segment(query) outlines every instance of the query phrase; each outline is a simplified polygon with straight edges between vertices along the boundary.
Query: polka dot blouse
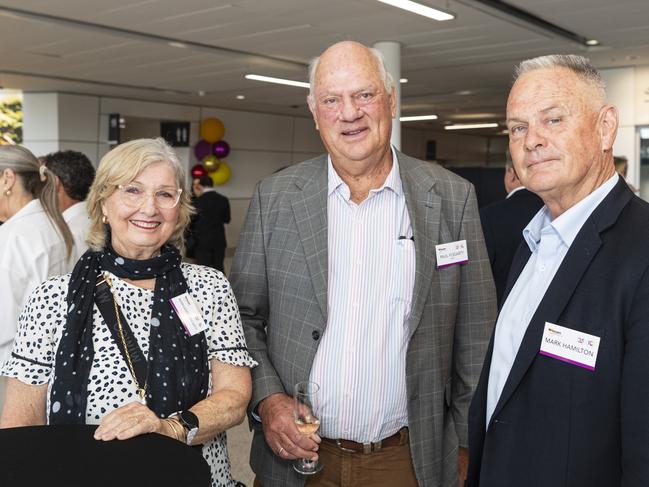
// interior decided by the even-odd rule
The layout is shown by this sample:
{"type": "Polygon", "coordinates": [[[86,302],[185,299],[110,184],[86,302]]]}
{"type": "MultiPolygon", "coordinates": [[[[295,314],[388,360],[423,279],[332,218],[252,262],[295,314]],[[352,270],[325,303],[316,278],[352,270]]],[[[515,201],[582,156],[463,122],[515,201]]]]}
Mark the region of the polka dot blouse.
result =
{"type": "MultiPolygon", "coordinates": [[[[35,385],[49,383],[47,411],[50,411],[49,396],[56,352],[66,319],[66,299],[70,274],[50,279],[35,289],[19,320],[19,329],[15,339],[12,356],[3,365],[0,371],[2,375],[19,379],[23,383],[35,385]]],[[[209,360],[216,359],[224,363],[252,368],[257,365],[245,349],[246,346],[237,305],[229,283],[220,272],[207,267],[183,263],[181,269],[187,281],[189,291],[202,311],[209,328],[206,332],[209,360]],[[245,350],[224,350],[243,346],[245,350]]],[[[99,424],[102,417],[115,409],[138,399],[135,386],[125,361],[114,342],[111,334],[95,304],[93,314],[93,329],[94,359],[89,376],[86,424],[99,424]]],[[[145,356],[148,352],[150,327],[159,325],[158,320],[152,320],[153,291],[139,288],[111,275],[116,299],[145,356]]],[[[234,486],[230,471],[225,432],[203,446],[203,454],[211,469],[213,486],[234,486]]]]}

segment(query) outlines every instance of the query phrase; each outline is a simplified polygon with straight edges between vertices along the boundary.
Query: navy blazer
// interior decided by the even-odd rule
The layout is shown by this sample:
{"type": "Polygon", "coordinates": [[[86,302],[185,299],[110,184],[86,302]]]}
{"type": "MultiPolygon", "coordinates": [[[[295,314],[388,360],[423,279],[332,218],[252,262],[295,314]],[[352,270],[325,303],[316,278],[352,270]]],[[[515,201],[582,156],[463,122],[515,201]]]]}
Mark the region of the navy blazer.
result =
{"type": "Polygon", "coordinates": [[[539,196],[522,187],[508,198],[485,207],[480,210],[481,222],[497,293],[498,306],[501,307],[504,293],[510,268],[517,249],[523,239],[522,232],[529,222],[544,204],[539,196]]]}
{"type": "MultiPolygon", "coordinates": [[[[481,376],[469,413],[470,464],[466,487],[649,487],[649,205],[632,194],[622,178],[586,221],[577,236],[532,318],[488,427],[485,423],[488,379],[493,349],[493,334],[481,376]],[[538,354],[546,321],[601,337],[595,372],[538,354]]],[[[512,266],[505,293],[506,297],[530,257],[529,248],[524,243],[519,246],[512,266]]]]}

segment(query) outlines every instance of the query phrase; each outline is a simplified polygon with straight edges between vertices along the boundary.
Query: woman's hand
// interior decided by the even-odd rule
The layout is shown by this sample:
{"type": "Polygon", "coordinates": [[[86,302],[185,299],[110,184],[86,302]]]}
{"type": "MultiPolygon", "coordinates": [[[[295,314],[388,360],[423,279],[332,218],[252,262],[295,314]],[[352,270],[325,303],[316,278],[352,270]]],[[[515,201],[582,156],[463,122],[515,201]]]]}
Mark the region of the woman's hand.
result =
{"type": "Polygon", "coordinates": [[[101,421],[100,425],[95,432],[94,438],[98,440],[108,441],[116,439],[121,440],[129,439],[142,434],[155,432],[164,434],[175,438],[166,424],[159,418],[146,406],[136,401],[116,409],[104,417],[101,421]]]}

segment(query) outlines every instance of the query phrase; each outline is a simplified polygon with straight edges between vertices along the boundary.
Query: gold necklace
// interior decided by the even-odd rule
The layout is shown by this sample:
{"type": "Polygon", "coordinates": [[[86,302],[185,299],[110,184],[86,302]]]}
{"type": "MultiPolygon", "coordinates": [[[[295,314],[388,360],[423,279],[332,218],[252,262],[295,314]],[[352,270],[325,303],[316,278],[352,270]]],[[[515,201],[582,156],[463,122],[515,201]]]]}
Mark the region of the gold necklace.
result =
{"type": "Polygon", "coordinates": [[[140,399],[140,404],[146,405],[147,403],[146,399],[147,379],[145,379],[145,384],[141,386],[137,378],[129,351],[126,342],[120,317],[119,311],[112,288],[112,281],[109,275],[105,271],[104,277],[111,292],[117,323],[119,335],[124,349],[128,367],[136,386],[138,395],[140,399]]]}

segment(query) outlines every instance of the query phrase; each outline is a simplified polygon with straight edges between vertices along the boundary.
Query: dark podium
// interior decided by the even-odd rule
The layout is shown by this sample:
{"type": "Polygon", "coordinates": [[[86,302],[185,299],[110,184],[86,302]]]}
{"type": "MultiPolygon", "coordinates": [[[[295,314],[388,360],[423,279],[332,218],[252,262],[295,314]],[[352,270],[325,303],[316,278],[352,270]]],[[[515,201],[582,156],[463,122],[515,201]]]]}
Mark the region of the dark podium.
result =
{"type": "Polygon", "coordinates": [[[170,438],[156,434],[147,434],[129,440],[97,441],[92,437],[97,426],[83,425],[58,425],[0,429],[0,485],[10,487],[40,487],[44,486],[87,487],[211,487],[210,469],[199,449],[190,447],[170,438]]]}

